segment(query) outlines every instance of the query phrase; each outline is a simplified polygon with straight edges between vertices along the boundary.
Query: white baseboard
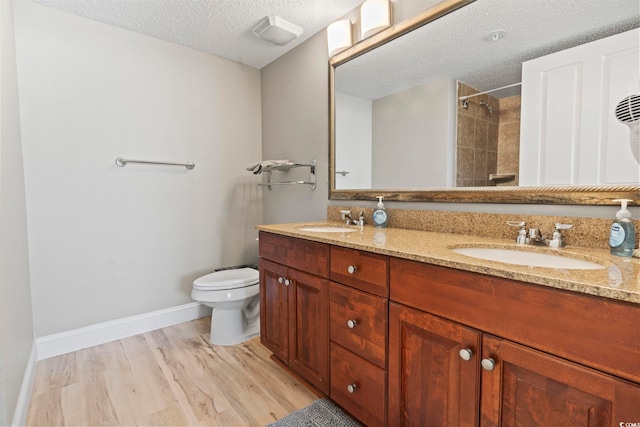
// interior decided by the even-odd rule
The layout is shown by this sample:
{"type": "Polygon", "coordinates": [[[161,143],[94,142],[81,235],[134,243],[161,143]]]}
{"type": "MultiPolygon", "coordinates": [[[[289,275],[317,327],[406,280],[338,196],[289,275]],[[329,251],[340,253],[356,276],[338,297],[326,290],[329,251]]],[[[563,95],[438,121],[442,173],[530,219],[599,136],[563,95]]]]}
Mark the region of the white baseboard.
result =
{"type": "Polygon", "coordinates": [[[27,418],[31,394],[35,379],[37,356],[36,344],[34,341],[31,350],[25,371],[21,387],[15,409],[11,425],[14,426],[25,426],[27,418]]]}
{"type": "Polygon", "coordinates": [[[37,361],[124,338],[208,316],[212,313],[210,308],[195,302],[183,305],[134,316],[103,322],[77,329],[36,338],[35,343],[37,350],[37,361]]]}

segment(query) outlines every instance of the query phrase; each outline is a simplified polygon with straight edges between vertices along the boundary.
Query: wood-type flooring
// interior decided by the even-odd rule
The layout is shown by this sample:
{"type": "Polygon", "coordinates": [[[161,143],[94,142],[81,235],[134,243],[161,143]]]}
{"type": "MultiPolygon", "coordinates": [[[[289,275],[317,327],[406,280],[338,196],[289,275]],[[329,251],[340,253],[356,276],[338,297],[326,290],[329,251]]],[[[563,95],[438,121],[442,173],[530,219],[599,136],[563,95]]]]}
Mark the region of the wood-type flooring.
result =
{"type": "Polygon", "coordinates": [[[40,361],[37,366],[36,378],[27,419],[27,426],[120,426],[124,425],[221,426],[263,426],[311,403],[317,396],[273,362],[270,358],[271,353],[256,338],[235,346],[214,346],[208,342],[210,318],[203,318],[40,361]]]}

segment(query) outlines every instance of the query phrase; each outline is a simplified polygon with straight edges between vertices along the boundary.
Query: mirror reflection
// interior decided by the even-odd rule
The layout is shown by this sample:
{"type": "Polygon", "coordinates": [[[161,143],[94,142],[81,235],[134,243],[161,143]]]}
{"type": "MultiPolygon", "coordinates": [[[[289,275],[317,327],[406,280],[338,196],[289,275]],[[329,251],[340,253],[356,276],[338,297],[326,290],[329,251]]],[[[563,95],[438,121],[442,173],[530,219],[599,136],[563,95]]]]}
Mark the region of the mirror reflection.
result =
{"type": "Polygon", "coordinates": [[[637,0],[531,1],[478,0],[441,18],[335,67],[334,73],[335,105],[334,189],[401,189],[502,186],[607,185],[638,185],[640,169],[630,141],[631,127],[615,115],[616,106],[627,96],[640,93],[640,61],[638,52],[640,15],[637,0]]]}

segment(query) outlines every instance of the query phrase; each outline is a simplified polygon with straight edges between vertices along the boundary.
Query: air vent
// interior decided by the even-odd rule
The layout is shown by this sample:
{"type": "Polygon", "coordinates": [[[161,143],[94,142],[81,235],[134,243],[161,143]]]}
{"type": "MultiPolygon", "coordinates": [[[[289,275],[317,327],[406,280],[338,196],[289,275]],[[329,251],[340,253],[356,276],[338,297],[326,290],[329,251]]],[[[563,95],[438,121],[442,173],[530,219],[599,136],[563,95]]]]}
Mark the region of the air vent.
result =
{"type": "Polygon", "coordinates": [[[615,110],[615,114],[617,119],[622,122],[627,123],[632,123],[640,120],[640,95],[630,95],[622,100],[617,106],[615,110]]]}
{"type": "Polygon", "coordinates": [[[303,33],[303,29],[275,15],[268,15],[259,22],[253,29],[253,33],[259,38],[268,41],[277,45],[282,46],[288,43],[298,37],[303,33]]]}

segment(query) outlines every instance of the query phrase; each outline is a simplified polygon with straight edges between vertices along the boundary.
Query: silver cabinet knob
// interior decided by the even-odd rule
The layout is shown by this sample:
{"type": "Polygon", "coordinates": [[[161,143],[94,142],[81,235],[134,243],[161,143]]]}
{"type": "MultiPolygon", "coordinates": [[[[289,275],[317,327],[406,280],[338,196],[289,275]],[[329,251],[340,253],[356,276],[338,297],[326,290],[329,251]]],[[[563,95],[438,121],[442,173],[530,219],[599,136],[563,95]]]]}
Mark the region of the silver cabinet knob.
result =
{"type": "Polygon", "coordinates": [[[353,394],[357,389],[357,385],[354,383],[355,384],[350,384],[347,386],[347,390],[348,392],[353,394]]]}
{"type": "Polygon", "coordinates": [[[481,367],[487,371],[491,371],[494,370],[496,363],[494,359],[492,358],[486,358],[481,361],[481,367]]]}
{"type": "Polygon", "coordinates": [[[462,349],[459,351],[459,355],[462,360],[469,361],[473,355],[473,351],[471,349],[467,348],[463,349],[462,349]]]}
{"type": "Polygon", "coordinates": [[[284,280],[283,277],[279,277],[278,280],[279,283],[282,284],[283,284],[284,280]]]}
{"type": "Polygon", "coordinates": [[[357,267],[353,265],[349,265],[347,269],[349,274],[353,274],[357,271],[357,267]]]}
{"type": "Polygon", "coordinates": [[[357,325],[357,322],[358,321],[349,319],[347,322],[347,326],[352,329],[357,325]]]}
{"type": "Polygon", "coordinates": [[[284,282],[285,286],[289,286],[291,283],[292,282],[288,279],[285,279],[284,282]]]}

